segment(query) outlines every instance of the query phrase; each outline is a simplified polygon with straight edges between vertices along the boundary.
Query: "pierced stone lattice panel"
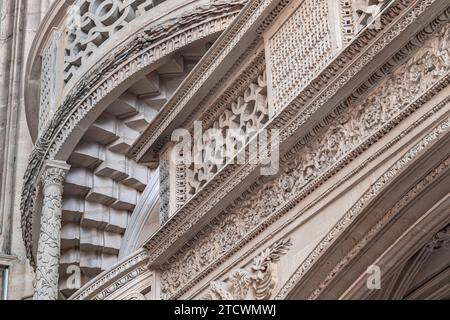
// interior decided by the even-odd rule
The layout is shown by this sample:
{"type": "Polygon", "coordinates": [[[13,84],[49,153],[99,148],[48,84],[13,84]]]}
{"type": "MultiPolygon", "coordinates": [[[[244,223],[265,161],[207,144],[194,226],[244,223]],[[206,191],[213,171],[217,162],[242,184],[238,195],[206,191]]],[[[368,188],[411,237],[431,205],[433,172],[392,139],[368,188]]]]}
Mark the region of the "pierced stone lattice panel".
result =
{"type": "Polygon", "coordinates": [[[92,55],[94,51],[100,47],[116,33],[122,29],[129,23],[141,16],[145,13],[165,0],[83,0],[75,3],[69,13],[67,20],[64,69],[64,75],[65,83],[69,82],[78,68],[92,55]]]}
{"type": "Polygon", "coordinates": [[[270,69],[269,75],[271,79],[271,97],[273,112],[275,113],[279,110],[302,90],[313,77],[316,74],[328,63],[333,54],[333,43],[331,37],[332,34],[329,22],[329,0],[307,0],[302,3],[284,23],[268,40],[269,61],[270,69]]]}

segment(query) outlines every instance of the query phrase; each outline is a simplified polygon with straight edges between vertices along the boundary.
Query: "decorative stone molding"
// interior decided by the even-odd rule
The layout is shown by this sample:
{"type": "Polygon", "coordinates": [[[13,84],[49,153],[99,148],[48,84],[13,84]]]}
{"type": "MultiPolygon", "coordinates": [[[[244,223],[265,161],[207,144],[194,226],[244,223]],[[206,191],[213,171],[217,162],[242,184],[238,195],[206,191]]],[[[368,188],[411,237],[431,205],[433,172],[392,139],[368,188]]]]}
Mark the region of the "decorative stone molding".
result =
{"type": "MultiPolygon", "coordinates": [[[[380,194],[384,186],[388,185],[402,170],[416,159],[420,155],[427,151],[429,146],[433,144],[449,132],[450,124],[450,118],[442,122],[424,137],[398,160],[388,171],[383,174],[355,204],[339,221],[335,226],[316,247],[311,254],[307,257],[296,271],[290,278],[277,295],[275,299],[284,299],[306,273],[314,264],[334,242],[345,229],[351,225],[370,201],[380,194]]],[[[444,163],[437,168],[431,175],[438,174],[449,165],[449,159],[447,158],[444,163]]]]}
{"type": "MultiPolygon", "coordinates": [[[[442,55],[442,42],[447,41],[448,27],[445,27],[426,44],[409,62],[398,69],[369,96],[354,106],[353,97],[341,105],[330,120],[318,125],[321,131],[316,131],[314,142],[307,140],[300,141],[287,157],[289,161],[280,177],[260,188],[257,183],[241,199],[248,199],[243,202],[238,199],[233,207],[229,208],[223,213],[189,243],[183,253],[172,259],[167,270],[169,284],[166,291],[176,294],[172,298],[185,291],[189,286],[225,258],[225,252],[233,253],[240,246],[240,242],[252,237],[253,231],[269,224],[276,212],[287,210],[324,181],[382,136],[400,121],[447,85],[449,80],[449,64],[442,60],[431,58],[442,55]],[[183,265],[190,265],[191,272],[178,274],[176,270],[183,270],[183,265]],[[409,74],[410,83],[405,84],[404,74],[409,74]]],[[[400,57],[395,57],[393,61],[387,63],[383,68],[386,73],[396,65],[392,62],[400,57]]],[[[419,34],[419,38],[425,41],[429,35],[419,34]]],[[[433,23],[434,31],[442,25],[433,23]]]]}
{"type": "MultiPolygon", "coordinates": [[[[383,32],[378,38],[378,30],[365,29],[340,56],[333,61],[329,67],[308,86],[302,94],[289,105],[269,124],[269,128],[285,127],[281,133],[281,139],[282,143],[290,137],[321,107],[325,104],[376,55],[421,15],[431,4],[427,2],[419,2],[407,7],[405,3],[394,2],[385,9],[385,14],[380,18],[384,27],[383,32]]],[[[221,170],[214,180],[202,189],[198,196],[192,199],[160,230],[150,239],[146,246],[151,252],[149,261],[155,261],[186,232],[192,228],[199,220],[246,178],[249,174],[255,170],[257,166],[247,165],[239,167],[231,165],[221,170]]],[[[379,72],[370,77],[368,83],[364,83],[351,98],[350,101],[378,81],[392,66],[386,64],[379,72]]],[[[405,56],[405,52],[400,52],[394,59],[394,64],[405,56]]],[[[408,44],[407,52],[417,47],[415,43],[408,44]]],[[[427,38],[428,30],[418,36],[421,38],[427,38]]],[[[331,115],[326,119],[326,123],[335,116],[331,115]]],[[[306,133],[306,140],[313,135],[312,131],[310,135],[306,133]]],[[[373,140],[365,145],[366,148],[373,140]]],[[[323,127],[322,123],[317,128],[323,127]]],[[[362,148],[357,148],[358,153],[362,148]]]]}
{"type": "Polygon", "coordinates": [[[160,182],[159,186],[160,194],[160,224],[163,225],[170,217],[170,150],[167,150],[161,157],[159,169],[160,182]]]}
{"type": "Polygon", "coordinates": [[[243,146],[247,145],[251,132],[257,133],[268,122],[270,118],[267,95],[267,85],[265,69],[246,87],[242,95],[239,96],[226,107],[221,110],[221,115],[214,122],[210,128],[205,128],[205,134],[199,137],[199,141],[194,141],[194,146],[204,146],[204,148],[199,147],[199,150],[192,150],[193,157],[197,161],[187,167],[186,177],[187,195],[188,199],[194,196],[198,191],[202,187],[225,165],[225,157],[232,159],[236,156],[239,148],[237,140],[238,137],[232,136],[231,130],[238,130],[243,136],[247,133],[246,140],[241,142],[243,146]],[[219,152],[224,155],[223,164],[208,163],[205,149],[211,150],[207,148],[213,148],[215,155],[219,152]],[[208,129],[220,130],[222,136],[219,138],[215,136],[211,137],[207,136],[208,129]]]}
{"type": "Polygon", "coordinates": [[[212,282],[209,291],[205,294],[204,298],[208,300],[245,300],[249,298],[249,292],[252,299],[260,300],[267,300],[271,298],[277,283],[277,273],[276,264],[280,261],[281,257],[287,253],[292,244],[290,239],[282,239],[256,256],[249,271],[241,269],[235,271],[231,274],[226,282],[212,282]]]}
{"type": "Polygon", "coordinates": [[[55,161],[47,161],[42,178],[44,199],[42,208],[41,225],[37,255],[37,262],[34,300],[57,300],[59,291],[58,287],[59,271],[60,245],[61,224],[62,210],[62,201],[63,185],[66,175],[70,168],[67,164],[55,161]]]}
{"type": "Polygon", "coordinates": [[[155,6],[165,1],[143,0],[132,0],[128,1],[120,0],[81,0],[75,2],[67,18],[67,27],[65,31],[64,79],[65,83],[69,82],[78,68],[85,64],[94,51],[99,50],[105,42],[112,38],[114,34],[121,30],[134,20],[141,17],[147,12],[155,6]]]}
{"type": "MultiPolygon", "coordinates": [[[[411,189],[378,221],[352,249],[333,269],[317,287],[317,289],[307,298],[311,300],[319,298],[319,296],[332,280],[336,278],[342,271],[363,249],[385,226],[397,216],[399,212],[412,202],[418,194],[424,190],[428,186],[437,179],[443,175],[450,166],[450,157],[448,157],[443,161],[415,186],[411,189]]],[[[439,248],[444,241],[450,241],[450,234],[445,235],[445,232],[436,234],[430,242],[424,247],[431,251],[439,248]]]]}
{"type": "Polygon", "coordinates": [[[22,230],[28,258],[34,267],[35,263],[32,253],[32,215],[37,191],[36,187],[40,171],[45,160],[55,158],[67,139],[78,125],[97,104],[128,78],[137,72],[155,63],[164,57],[180,48],[208,35],[217,33],[226,28],[246,2],[246,0],[238,0],[233,2],[219,1],[195,9],[160,25],[153,26],[134,36],[126,42],[118,47],[95,66],[71,89],[61,106],[57,109],[51,120],[40,136],[30,157],[29,164],[24,179],[21,205],[22,219],[22,230]]]}
{"type": "Polygon", "coordinates": [[[121,262],[115,267],[105,272],[85,285],[72,296],[69,298],[72,300],[101,300],[105,299],[131,281],[149,271],[145,266],[145,262],[148,257],[148,253],[146,249],[141,249],[125,260],[121,262]]]}

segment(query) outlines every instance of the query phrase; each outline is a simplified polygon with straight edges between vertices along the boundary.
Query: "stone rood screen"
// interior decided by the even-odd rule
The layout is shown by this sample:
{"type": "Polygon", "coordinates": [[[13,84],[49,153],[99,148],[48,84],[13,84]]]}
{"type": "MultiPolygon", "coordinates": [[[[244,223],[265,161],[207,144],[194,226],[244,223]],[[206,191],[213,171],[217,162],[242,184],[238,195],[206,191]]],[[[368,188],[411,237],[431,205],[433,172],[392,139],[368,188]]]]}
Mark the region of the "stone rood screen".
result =
{"type": "Polygon", "coordinates": [[[65,83],[69,82],[78,68],[99,48],[116,33],[122,29],[129,23],[140,17],[155,6],[166,0],[79,0],[70,8],[66,22],[64,64],[64,79],[65,83]]]}

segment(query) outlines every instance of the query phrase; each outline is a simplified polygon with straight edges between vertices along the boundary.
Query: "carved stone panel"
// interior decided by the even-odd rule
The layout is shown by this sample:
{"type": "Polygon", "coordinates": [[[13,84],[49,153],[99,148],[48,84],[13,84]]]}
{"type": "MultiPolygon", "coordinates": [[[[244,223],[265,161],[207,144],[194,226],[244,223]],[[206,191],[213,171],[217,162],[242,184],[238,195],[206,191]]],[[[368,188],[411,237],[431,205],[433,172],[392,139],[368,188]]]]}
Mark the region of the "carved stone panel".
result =
{"type": "Polygon", "coordinates": [[[172,297],[223,257],[247,236],[287,204],[306,192],[311,184],[323,182],[329,175],[329,171],[340,161],[350,155],[374,135],[386,129],[385,125],[390,124],[402,113],[410,113],[410,106],[421,100],[423,96],[439,87],[439,83],[448,79],[450,70],[450,24],[447,24],[426,41],[416,53],[374,89],[369,95],[350,105],[347,101],[337,108],[341,110],[332,121],[327,123],[326,128],[306,144],[302,144],[292,150],[292,155],[284,165],[283,171],[277,178],[263,186],[257,186],[236,202],[234,206],[228,208],[186,245],[185,251],[180,251],[166,267],[163,273],[162,281],[163,293],[168,297],[172,297]]]}
{"type": "Polygon", "coordinates": [[[279,19],[286,19],[278,29],[270,31],[266,38],[266,42],[269,70],[269,90],[272,112],[276,113],[300,92],[308,83],[330,60],[335,51],[336,47],[333,43],[330,11],[330,2],[326,0],[306,0],[302,1],[295,1],[300,5],[292,12],[283,14],[279,19]]]}
{"type": "Polygon", "coordinates": [[[100,47],[116,33],[122,29],[128,24],[139,17],[146,12],[155,6],[155,0],[81,0],[74,3],[67,17],[66,41],[65,46],[65,82],[67,82],[72,78],[75,71],[100,47]]]}
{"type": "Polygon", "coordinates": [[[53,109],[54,107],[55,101],[54,97],[56,85],[56,70],[55,66],[57,65],[57,46],[56,33],[53,37],[47,48],[43,54],[42,58],[40,102],[39,115],[39,132],[41,132],[46,126],[52,115],[54,111],[53,109]]]}
{"type": "Polygon", "coordinates": [[[266,300],[270,299],[277,284],[277,270],[276,265],[280,260],[282,256],[286,254],[292,244],[290,239],[282,239],[260,253],[254,258],[253,263],[250,269],[239,269],[232,272],[227,281],[221,282],[212,282],[208,291],[203,297],[208,300],[244,300],[248,299],[261,300],[266,300]]]}

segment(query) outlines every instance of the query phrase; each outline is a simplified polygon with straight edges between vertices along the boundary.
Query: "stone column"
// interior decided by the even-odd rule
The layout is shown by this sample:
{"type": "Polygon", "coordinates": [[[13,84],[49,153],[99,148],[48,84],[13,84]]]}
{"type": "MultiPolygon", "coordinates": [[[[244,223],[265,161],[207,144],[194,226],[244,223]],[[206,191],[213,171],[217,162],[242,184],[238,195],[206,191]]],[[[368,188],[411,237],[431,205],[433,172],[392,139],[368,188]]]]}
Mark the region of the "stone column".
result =
{"type": "Polygon", "coordinates": [[[47,161],[45,165],[44,172],[42,177],[44,202],[43,203],[41,219],[41,224],[37,255],[37,260],[35,290],[34,300],[57,300],[58,296],[59,263],[60,257],[61,215],[62,217],[62,201],[63,185],[66,175],[70,168],[65,162],[57,161],[47,161]]]}

